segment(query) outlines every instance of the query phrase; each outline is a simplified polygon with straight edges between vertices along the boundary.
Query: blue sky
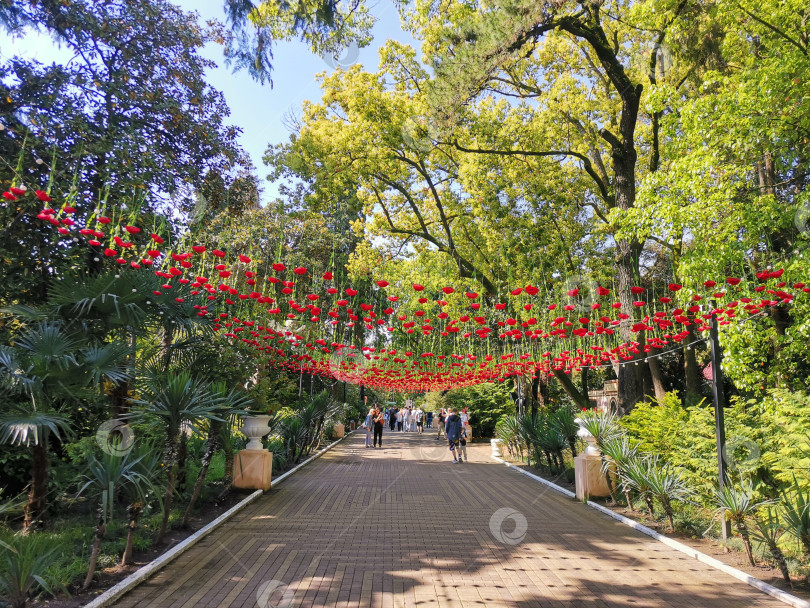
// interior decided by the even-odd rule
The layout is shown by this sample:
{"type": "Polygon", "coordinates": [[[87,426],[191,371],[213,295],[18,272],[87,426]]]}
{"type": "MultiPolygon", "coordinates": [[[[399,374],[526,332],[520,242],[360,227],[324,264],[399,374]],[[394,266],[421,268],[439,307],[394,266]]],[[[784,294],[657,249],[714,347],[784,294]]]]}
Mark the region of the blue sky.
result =
{"type": "MultiPolygon", "coordinates": [[[[296,41],[277,43],[274,49],[273,72],[273,88],[268,84],[262,85],[252,80],[246,72],[234,72],[224,66],[221,47],[212,43],[202,54],[215,61],[219,67],[210,71],[207,76],[211,85],[223,92],[231,110],[230,122],[242,128],[240,143],[249,154],[262,179],[268,173],[262,162],[262,156],[268,145],[287,141],[289,133],[282,120],[290,111],[299,115],[303,100],[317,101],[321,96],[316,77],[317,73],[334,70],[329,61],[311,53],[305,44],[296,41]]],[[[394,39],[415,45],[412,37],[401,29],[398,12],[392,0],[373,1],[368,5],[377,22],[372,32],[374,38],[371,44],[357,53],[350,52],[344,56],[347,63],[357,54],[356,62],[371,70],[377,69],[378,50],[387,39],[394,39]]],[[[31,34],[20,40],[3,41],[2,56],[21,54],[47,63],[65,61],[70,55],[54,46],[48,37],[31,34]]],[[[224,21],[223,0],[174,0],[185,10],[198,12],[202,20],[215,19],[224,21]]],[[[275,197],[276,189],[271,183],[264,183],[264,200],[275,197]]]]}

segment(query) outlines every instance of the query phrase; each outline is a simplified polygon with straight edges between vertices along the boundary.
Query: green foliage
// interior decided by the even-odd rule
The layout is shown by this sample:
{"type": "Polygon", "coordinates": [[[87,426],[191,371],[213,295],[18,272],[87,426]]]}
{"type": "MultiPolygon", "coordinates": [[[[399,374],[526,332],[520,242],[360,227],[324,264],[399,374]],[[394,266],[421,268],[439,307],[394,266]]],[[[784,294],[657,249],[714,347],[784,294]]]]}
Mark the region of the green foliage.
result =
{"type": "Polygon", "coordinates": [[[452,390],[442,397],[445,405],[438,407],[452,407],[459,411],[466,406],[476,436],[485,437],[492,437],[495,432],[496,422],[504,416],[514,412],[514,404],[509,395],[509,387],[504,383],[486,383],[452,390]]]}
{"type": "Polygon", "coordinates": [[[52,594],[58,585],[48,570],[60,557],[61,547],[48,536],[41,534],[31,534],[27,535],[4,535],[0,542],[0,592],[8,598],[13,608],[24,608],[28,598],[41,592],[52,594]]]}

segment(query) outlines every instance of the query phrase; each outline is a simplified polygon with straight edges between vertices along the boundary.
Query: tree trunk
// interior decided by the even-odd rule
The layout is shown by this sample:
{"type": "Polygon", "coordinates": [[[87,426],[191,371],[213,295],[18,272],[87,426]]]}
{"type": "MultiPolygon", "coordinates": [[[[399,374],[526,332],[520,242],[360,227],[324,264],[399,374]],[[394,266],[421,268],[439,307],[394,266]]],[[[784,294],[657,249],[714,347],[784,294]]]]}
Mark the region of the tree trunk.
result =
{"type": "Polygon", "coordinates": [[[188,436],[185,430],[181,429],[178,453],[177,458],[177,488],[181,490],[185,490],[187,479],[187,469],[186,469],[188,454],[188,436]]]}
{"type": "Polygon", "coordinates": [[[43,525],[45,512],[47,504],[47,487],[49,462],[47,448],[47,436],[44,436],[40,444],[35,444],[32,449],[32,471],[31,486],[26,506],[24,512],[23,533],[26,534],[43,525]]]}
{"type": "Polygon", "coordinates": [[[660,361],[658,357],[649,357],[648,362],[649,370],[655,398],[660,403],[662,403],[666,396],[666,392],[663,383],[663,378],[660,365],[660,361]]]}
{"type": "Polygon", "coordinates": [[[582,367],[581,372],[581,381],[582,387],[581,392],[584,397],[588,399],[590,405],[589,386],[588,377],[589,367],[582,367]]]}
{"type": "Polygon", "coordinates": [[[549,388],[548,375],[541,371],[537,371],[537,376],[533,379],[532,386],[532,397],[533,401],[532,406],[532,414],[533,416],[538,408],[545,410],[548,406],[549,394],[548,395],[549,388]]]}
{"type": "Polygon", "coordinates": [[[167,532],[175,488],[176,476],[177,445],[179,433],[179,429],[171,428],[167,433],[165,456],[164,460],[167,477],[167,482],[164,497],[163,508],[164,510],[160,528],[154,542],[155,545],[160,544],[163,540],[167,532]]]}
{"type": "Polygon", "coordinates": [[[129,521],[128,525],[126,545],[122,557],[121,566],[131,563],[133,549],[134,537],[138,522],[143,510],[143,506],[138,500],[128,506],[127,512],[129,521]]]}
{"type": "Polygon", "coordinates": [[[568,375],[559,370],[552,370],[555,376],[562,386],[565,391],[578,407],[586,409],[590,407],[590,400],[578,390],[573,383],[568,375]]]}
{"type": "Polygon", "coordinates": [[[105,506],[103,503],[99,506],[98,513],[98,520],[95,532],[93,545],[91,553],[87,576],[83,582],[82,589],[86,590],[90,585],[96,570],[97,562],[101,543],[106,533],[105,510],[105,506]]]}
{"type": "MultiPolygon", "coordinates": [[[[699,402],[702,398],[700,386],[700,376],[694,348],[687,346],[684,350],[684,360],[686,387],[685,396],[685,405],[693,405],[699,402]]],[[[687,340],[691,343],[695,338],[693,327],[690,325],[687,340]]]]}
{"type": "Polygon", "coordinates": [[[206,449],[201,462],[201,468],[194,486],[193,492],[183,518],[182,523],[183,528],[187,526],[195,504],[200,495],[205,478],[209,467],[218,447],[218,436],[221,431],[222,423],[217,421],[211,421],[210,423],[206,445],[206,449]]]}

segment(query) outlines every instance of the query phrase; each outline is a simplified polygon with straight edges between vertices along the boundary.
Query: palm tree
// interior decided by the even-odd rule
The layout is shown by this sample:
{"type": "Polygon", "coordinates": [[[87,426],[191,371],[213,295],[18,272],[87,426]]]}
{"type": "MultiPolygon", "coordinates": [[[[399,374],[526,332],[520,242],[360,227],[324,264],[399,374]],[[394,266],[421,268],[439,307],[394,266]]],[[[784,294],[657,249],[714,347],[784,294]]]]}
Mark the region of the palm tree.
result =
{"type": "Polygon", "coordinates": [[[59,408],[91,394],[107,379],[115,385],[127,377],[122,362],[127,350],[116,344],[100,346],[87,345],[79,334],[67,331],[60,321],[41,321],[24,328],[14,342],[14,346],[0,346],[0,397],[13,405],[0,416],[0,443],[30,447],[32,451],[32,481],[23,526],[25,533],[42,522],[45,510],[49,462],[48,445],[51,437],[61,442],[64,436],[70,434],[70,420],[59,408]]]}
{"type": "Polygon", "coordinates": [[[187,526],[189,519],[200,493],[212,459],[219,447],[221,434],[229,419],[237,416],[246,414],[245,408],[252,403],[252,399],[245,395],[233,389],[228,391],[224,383],[217,383],[211,386],[212,392],[222,397],[222,404],[217,413],[217,419],[209,419],[205,448],[201,462],[201,467],[182,521],[182,526],[187,526]]]}
{"type": "Polygon", "coordinates": [[[12,608],[25,608],[28,596],[39,590],[53,594],[52,587],[60,584],[49,572],[49,568],[61,557],[61,547],[49,537],[37,533],[27,535],[14,535],[6,542],[0,541],[0,594],[8,599],[12,608]]]}
{"type": "Polygon", "coordinates": [[[163,501],[164,511],[160,529],[155,540],[155,545],[161,543],[167,531],[177,476],[177,452],[182,428],[186,425],[193,426],[203,419],[214,420],[222,420],[217,416],[224,401],[222,396],[212,391],[209,385],[200,379],[196,378],[186,371],[176,373],[156,374],[146,379],[143,390],[143,398],[133,402],[141,407],[138,412],[133,412],[136,418],[145,418],[157,421],[164,427],[164,462],[166,473],[166,486],[163,501]]]}
{"type": "Polygon", "coordinates": [[[573,457],[577,456],[576,444],[578,439],[579,426],[575,423],[575,416],[573,410],[569,407],[562,407],[552,414],[551,424],[559,434],[563,437],[571,451],[573,457]]]}
{"type": "Polygon", "coordinates": [[[102,541],[106,533],[107,525],[113,516],[116,493],[124,487],[128,487],[134,492],[142,496],[147,492],[151,481],[137,469],[140,458],[132,456],[132,452],[116,449],[116,444],[112,444],[114,449],[106,451],[100,460],[91,455],[87,464],[86,472],[83,476],[84,482],[78,491],[78,495],[90,490],[99,502],[97,512],[97,521],[88,571],[82,588],[87,590],[94,576],[102,541]]]}

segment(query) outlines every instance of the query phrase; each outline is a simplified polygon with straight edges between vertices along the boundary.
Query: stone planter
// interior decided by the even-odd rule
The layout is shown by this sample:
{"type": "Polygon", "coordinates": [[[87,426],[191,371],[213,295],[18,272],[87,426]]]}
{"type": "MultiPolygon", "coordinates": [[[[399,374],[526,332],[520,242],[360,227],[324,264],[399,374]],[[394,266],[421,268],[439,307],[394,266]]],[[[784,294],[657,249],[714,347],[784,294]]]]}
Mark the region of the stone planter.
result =
{"type": "Polygon", "coordinates": [[[250,450],[263,450],[262,438],[270,432],[269,423],[271,416],[267,415],[245,416],[240,432],[247,437],[249,441],[245,449],[250,450]]]}
{"type": "Polygon", "coordinates": [[[335,423],[333,433],[333,438],[340,439],[345,437],[345,425],[341,423],[335,423]]]}
{"type": "Polygon", "coordinates": [[[491,456],[495,458],[501,458],[502,456],[501,448],[502,440],[497,438],[491,440],[491,456]]]}

